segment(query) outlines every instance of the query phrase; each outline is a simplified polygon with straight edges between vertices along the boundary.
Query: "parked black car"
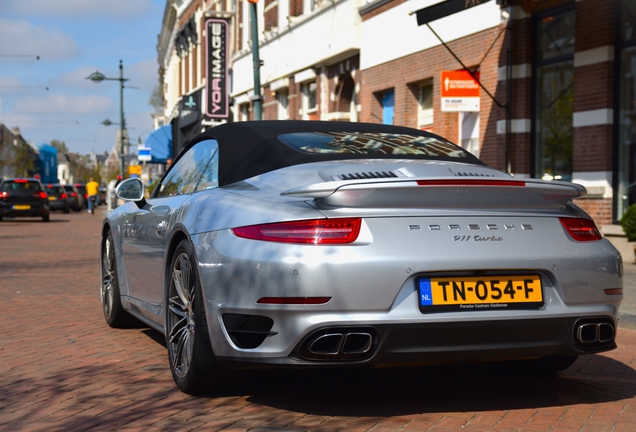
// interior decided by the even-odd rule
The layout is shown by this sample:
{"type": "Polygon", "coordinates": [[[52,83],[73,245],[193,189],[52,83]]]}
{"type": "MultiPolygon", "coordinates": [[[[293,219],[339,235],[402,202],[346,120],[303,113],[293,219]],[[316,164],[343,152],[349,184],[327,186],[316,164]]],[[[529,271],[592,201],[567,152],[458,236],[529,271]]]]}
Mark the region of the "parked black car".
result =
{"type": "Polygon", "coordinates": [[[83,206],[84,201],[79,192],[75,186],[71,184],[72,185],[66,184],[68,185],[64,185],[67,195],[67,200],[68,198],[70,208],[77,212],[79,212],[83,206]]]}
{"type": "Polygon", "coordinates": [[[77,189],[79,196],[80,194],[83,200],[82,207],[87,208],[88,208],[88,195],[86,191],[86,184],[76,183],[74,185],[77,189]]]}
{"type": "Polygon", "coordinates": [[[41,217],[43,221],[48,222],[50,217],[50,213],[49,200],[44,188],[40,181],[34,178],[11,178],[0,181],[0,221],[4,217],[41,217]]]}
{"type": "Polygon", "coordinates": [[[48,196],[49,202],[49,206],[50,210],[60,210],[64,213],[69,213],[70,205],[68,200],[66,191],[63,185],[59,184],[47,184],[45,187],[48,196]]]}

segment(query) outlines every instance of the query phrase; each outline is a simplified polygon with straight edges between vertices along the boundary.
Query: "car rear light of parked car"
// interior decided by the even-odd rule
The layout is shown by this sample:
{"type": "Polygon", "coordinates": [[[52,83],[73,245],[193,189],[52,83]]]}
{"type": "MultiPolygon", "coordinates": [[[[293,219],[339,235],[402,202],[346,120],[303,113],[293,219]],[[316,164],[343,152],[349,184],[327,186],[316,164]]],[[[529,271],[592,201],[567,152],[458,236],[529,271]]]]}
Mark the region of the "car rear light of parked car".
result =
{"type": "Polygon", "coordinates": [[[36,193],[35,192],[34,197],[38,197],[42,199],[47,199],[47,195],[46,192],[42,191],[38,192],[40,193],[36,193]]]}
{"type": "Polygon", "coordinates": [[[562,225],[573,239],[579,241],[593,241],[600,240],[602,237],[595,224],[592,220],[577,218],[559,218],[562,225]]]}
{"type": "Polygon", "coordinates": [[[4,199],[8,197],[9,196],[8,192],[5,191],[0,193],[0,199],[4,199]]]}
{"type": "Polygon", "coordinates": [[[65,199],[67,198],[67,194],[66,193],[62,193],[61,195],[61,199],[65,199]]]}
{"type": "Polygon", "coordinates": [[[289,243],[314,244],[345,244],[350,243],[356,240],[360,230],[361,222],[361,218],[344,218],[340,219],[326,219],[286,222],[241,227],[232,229],[233,233],[239,237],[256,240],[289,243]]]}

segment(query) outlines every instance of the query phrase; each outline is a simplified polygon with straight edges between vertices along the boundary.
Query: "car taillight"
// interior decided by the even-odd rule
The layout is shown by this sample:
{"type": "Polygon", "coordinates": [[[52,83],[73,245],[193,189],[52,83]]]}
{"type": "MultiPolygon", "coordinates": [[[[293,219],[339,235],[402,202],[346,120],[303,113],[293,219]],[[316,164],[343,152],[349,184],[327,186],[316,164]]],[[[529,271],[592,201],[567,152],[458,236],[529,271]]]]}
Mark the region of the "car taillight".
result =
{"type": "Polygon", "coordinates": [[[62,193],[61,195],[61,199],[65,199],[67,198],[67,194],[66,193],[62,193]]]}
{"type": "Polygon", "coordinates": [[[72,193],[72,197],[76,197],[77,195],[77,193],[73,192],[72,193]]]}
{"type": "Polygon", "coordinates": [[[88,199],[88,194],[87,193],[84,195],[85,199],[88,199]]]}
{"type": "Polygon", "coordinates": [[[233,233],[239,237],[255,240],[290,243],[313,244],[345,244],[350,243],[356,240],[360,230],[361,222],[361,218],[344,218],[340,219],[326,219],[286,222],[241,227],[232,229],[233,233]]]}
{"type": "Polygon", "coordinates": [[[13,181],[16,183],[26,183],[29,181],[25,179],[17,179],[13,181]]]}
{"type": "Polygon", "coordinates": [[[8,197],[9,196],[8,192],[5,191],[0,194],[0,199],[4,199],[8,197]]]}
{"type": "Polygon", "coordinates": [[[47,195],[46,192],[42,191],[36,194],[33,195],[37,197],[39,196],[39,198],[43,199],[47,199],[47,195]]]}
{"type": "Polygon", "coordinates": [[[559,218],[562,225],[573,239],[579,241],[594,241],[602,239],[602,237],[595,224],[594,221],[588,219],[574,218],[559,218]]]}

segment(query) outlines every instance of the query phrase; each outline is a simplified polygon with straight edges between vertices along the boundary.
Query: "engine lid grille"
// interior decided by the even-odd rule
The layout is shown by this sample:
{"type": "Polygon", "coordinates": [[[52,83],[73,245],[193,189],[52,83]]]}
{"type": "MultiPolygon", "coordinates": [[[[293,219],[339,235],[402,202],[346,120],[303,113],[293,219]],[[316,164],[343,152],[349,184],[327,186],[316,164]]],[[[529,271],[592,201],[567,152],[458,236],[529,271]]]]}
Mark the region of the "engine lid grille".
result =
{"type": "Polygon", "coordinates": [[[341,180],[353,180],[368,179],[391,178],[396,178],[399,176],[391,171],[376,171],[374,172],[366,172],[352,173],[342,174],[335,176],[336,179],[341,180]]]}

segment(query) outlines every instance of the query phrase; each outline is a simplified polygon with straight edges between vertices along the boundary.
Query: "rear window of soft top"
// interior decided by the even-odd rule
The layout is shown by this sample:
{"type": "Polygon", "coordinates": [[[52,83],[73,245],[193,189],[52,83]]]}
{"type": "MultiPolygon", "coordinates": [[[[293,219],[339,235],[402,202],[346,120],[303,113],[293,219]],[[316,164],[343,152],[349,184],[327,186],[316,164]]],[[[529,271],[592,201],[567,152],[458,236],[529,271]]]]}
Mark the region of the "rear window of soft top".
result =
{"type": "Polygon", "coordinates": [[[330,154],[385,155],[401,156],[406,155],[413,155],[426,157],[465,158],[470,156],[462,148],[450,142],[434,136],[423,136],[403,134],[385,133],[326,132],[303,132],[278,135],[279,140],[295,150],[303,153],[330,154]]]}

